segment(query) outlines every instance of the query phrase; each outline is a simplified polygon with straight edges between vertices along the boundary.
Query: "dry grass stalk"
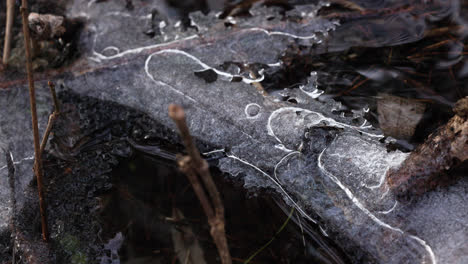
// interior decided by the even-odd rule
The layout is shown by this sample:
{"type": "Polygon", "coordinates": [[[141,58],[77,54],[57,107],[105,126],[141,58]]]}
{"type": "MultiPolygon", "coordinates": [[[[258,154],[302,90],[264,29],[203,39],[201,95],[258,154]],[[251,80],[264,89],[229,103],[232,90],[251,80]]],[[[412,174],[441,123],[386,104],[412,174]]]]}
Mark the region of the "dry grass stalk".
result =
{"type": "Polygon", "coordinates": [[[46,206],[44,194],[43,179],[42,162],[40,152],[38,125],[36,106],[35,93],[34,81],[32,65],[30,33],[28,23],[28,7],[27,0],[22,0],[21,12],[22,18],[24,39],[24,43],[26,58],[26,64],[28,81],[29,87],[32,122],[34,142],[35,158],[35,163],[34,170],[37,180],[39,199],[41,220],[42,230],[42,237],[44,241],[48,241],[49,234],[48,233],[48,229],[46,211],[46,206]]]}
{"type": "Polygon", "coordinates": [[[12,32],[13,25],[14,19],[14,14],[15,0],[6,0],[6,20],[5,37],[4,42],[3,59],[3,63],[5,66],[9,63],[8,62],[10,55],[11,50],[12,32]]]}
{"type": "Polygon", "coordinates": [[[175,122],[179,130],[189,156],[182,157],[178,160],[178,164],[181,170],[188,178],[197,196],[208,219],[208,222],[211,228],[210,233],[216,245],[223,264],[231,264],[232,260],[230,254],[225,232],[224,207],[219,193],[209,171],[209,165],[200,155],[193,141],[186,123],[184,110],[179,106],[173,104],[169,106],[169,115],[175,122]],[[207,198],[206,191],[211,199],[207,198]],[[201,178],[204,185],[201,183],[199,178],[201,178]]]}

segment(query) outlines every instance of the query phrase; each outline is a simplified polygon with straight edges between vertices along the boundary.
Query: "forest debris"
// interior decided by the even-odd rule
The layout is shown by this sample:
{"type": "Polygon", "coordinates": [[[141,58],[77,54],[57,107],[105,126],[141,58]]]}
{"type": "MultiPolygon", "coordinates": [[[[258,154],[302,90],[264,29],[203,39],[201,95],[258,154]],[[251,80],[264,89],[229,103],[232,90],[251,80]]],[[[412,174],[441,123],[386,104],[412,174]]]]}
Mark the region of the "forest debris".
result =
{"type": "Polygon", "coordinates": [[[458,158],[462,162],[468,159],[468,121],[467,123],[468,117],[468,97],[465,97],[457,102],[454,108],[454,111],[456,115],[455,118],[458,120],[453,122],[453,126],[451,128],[457,136],[456,140],[451,144],[451,149],[450,154],[454,157],[458,158]]]}
{"type": "Polygon", "coordinates": [[[429,136],[427,140],[414,151],[410,155],[403,163],[400,168],[391,170],[387,174],[387,182],[392,191],[400,198],[409,198],[415,195],[419,195],[451,180],[445,177],[445,172],[465,161],[468,160],[468,122],[467,118],[468,108],[468,96],[457,102],[454,108],[455,116],[449,120],[447,124],[439,128],[429,136]]]}
{"type": "Polygon", "coordinates": [[[386,94],[379,94],[377,104],[378,119],[381,130],[382,129],[386,136],[391,136],[395,138],[408,140],[412,137],[418,124],[422,118],[425,110],[425,104],[422,103],[415,100],[386,94]]]}
{"type": "Polygon", "coordinates": [[[63,16],[58,16],[50,14],[40,14],[31,12],[28,17],[29,27],[31,31],[33,38],[39,40],[47,40],[59,37],[63,35],[66,31],[65,24],[65,20],[63,16]]]}
{"type": "Polygon", "coordinates": [[[456,115],[461,117],[463,118],[467,118],[468,114],[468,97],[465,97],[465,98],[458,100],[453,109],[456,115]]]}
{"type": "MultiPolygon", "coordinates": [[[[174,245],[174,249],[180,262],[180,263],[195,264],[206,264],[206,261],[204,257],[204,253],[201,247],[192,230],[189,226],[182,226],[178,227],[171,227],[172,240],[174,245]]],[[[178,221],[183,220],[184,216],[182,212],[177,208],[173,208],[173,213],[172,218],[178,221]]]]}

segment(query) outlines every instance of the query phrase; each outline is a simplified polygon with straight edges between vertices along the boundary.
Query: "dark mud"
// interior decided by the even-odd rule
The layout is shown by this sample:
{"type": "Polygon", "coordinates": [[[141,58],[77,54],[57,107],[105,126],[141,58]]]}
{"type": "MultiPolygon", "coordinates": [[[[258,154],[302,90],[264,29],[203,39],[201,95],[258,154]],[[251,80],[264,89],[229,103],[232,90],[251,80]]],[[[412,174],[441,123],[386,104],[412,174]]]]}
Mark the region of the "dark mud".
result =
{"type": "MultiPolygon", "coordinates": [[[[166,128],[159,125],[143,113],[111,103],[103,103],[91,98],[81,97],[69,92],[61,92],[59,96],[62,111],[54,127],[50,150],[44,157],[44,166],[49,225],[51,233],[51,249],[49,254],[45,251],[41,251],[37,254],[48,255],[50,263],[85,263],[88,259],[91,263],[94,258],[100,254],[103,241],[97,235],[102,229],[96,212],[99,208],[97,197],[112,188],[111,175],[112,169],[117,166],[120,160],[131,156],[133,151],[127,140],[151,142],[155,144],[163,142],[178,142],[177,138],[166,128]]],[[[17,230],[22,233],[23,238],[17,243],[24,243],[23,249],[27,249],[39,242],[40,226],[39,213],[34,183],[30,184],[34,187],[27,190],[25,207],[17,213],[17,230]]]]}

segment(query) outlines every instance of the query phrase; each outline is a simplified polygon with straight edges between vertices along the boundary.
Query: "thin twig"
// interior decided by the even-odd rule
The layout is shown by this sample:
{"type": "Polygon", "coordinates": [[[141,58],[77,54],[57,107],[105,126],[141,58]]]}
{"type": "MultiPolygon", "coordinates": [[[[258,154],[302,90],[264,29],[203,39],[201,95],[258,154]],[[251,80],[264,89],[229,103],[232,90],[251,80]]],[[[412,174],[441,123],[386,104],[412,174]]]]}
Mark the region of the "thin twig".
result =
{"type": "Polygon", "coordinates": [[[58,113],[54,111],[49,117],[48,123],[42,139],[40,146],[40,152],[41,158],[45,149],[47,142],[49,136],[54,123],[58,115],[58,113]]]}
{"type": "Polygon", "coordinates": [[[218,216],[224,218],[224,207],[220,197],[220,195],[213,180],[209,171],[209,166],[207,162],[203,159],[200,167],[195,167],[195,168],[201,177],[207,189],[211,199],[213,202],[216,216],[218,216]]]}
{"type": "Polygon", "coordinates": [[[213,218],[215,215],[213,210],[202,186],[190,164],[191,158],[187,156],[184,156],[178,160],[178,165],[182,172],[186,175],[190,182],[194,191],[199,199],[203,209],[208,218],[213,218]]]}
{"type": "Polygon", "coordinates": [[[51,94],[53,99],[54,104],[54,108],[55,112],[59,113],[60,112],[59,103],[56,95],[55,86],[53,82],[52,81],[48,81],[48,85],[50,89],[51,94]]]}
{"type": "Polygon", "coordinates": [[[27,0],[22,0],[21,12],[22,18],[24,39],[24,43],[26,58],[26,64],[29,88],[32,120],[33,134],[34,140],[35,162],[34,171],[36,175],[38,188],[40,211],[41,216],[42,232],[42,236],[43,240],[47,242],[49,237],[48,232],[47,220],[46,211],[46,206],[44,196],[43,180],[42,163],[40,152],[40,148],[38,126],[36,106],[35,93],[32,64],[31,53],[30,45],[31,45],[30,39],[30,35],[28,23],[28,7],[27,0]]]}
{"type": "Polygon", "coordinates": [[[6,0],[6,20],[5,37],[4,42],[3,59],[3,63],[5,66],[9,63],[8,62],[10,55],[11,47],[12,35],[12,31],[14,19],[14,12],[15,0],[6,0]]]}
{"type": "Polygon", "coordinates": [[[49,117],[48,123],[41,142],[40,147],[40,152],[41,158],[45,149],[48,139],[48,138],[53,127],[53,125],[60,112],[59,105],[55,90],[55,86],[50,80],[48,83],[53,100],[54,104],[54,110],[52,114],[49,117]]]}
{"type": "Polygon", "coordinates": [[[171,104],[169,107],[169,116],[173,119],[176,124],[178,128],[187,151],[192,160],[194,166],[200,166],[202,163],[202,159],[194,143],[190,134],[189,129],[186,123],[185,118],[185,112],[181,107],[177,105],[171,104]]]}
{"type": "Polygon", "coordinates": [[[216,245],[223,264],[231,264],[232,262],[226,237],[225,230],[224,207],[219,193],[209,171],[208,163],[201,157],[193,141],[186,123],[184,110],[179,106],[173,104],[169,106],[169,115],[175,122],[179,130],[189,155],[179,159],[179,166],[186,175],[191,183],[204,211],[207,216],[210,227],[210,233],[216,245]],[[211,203],[208,199],[204,189],[198,177],[202,179],[205,188],[211,200],[211,203]]]}

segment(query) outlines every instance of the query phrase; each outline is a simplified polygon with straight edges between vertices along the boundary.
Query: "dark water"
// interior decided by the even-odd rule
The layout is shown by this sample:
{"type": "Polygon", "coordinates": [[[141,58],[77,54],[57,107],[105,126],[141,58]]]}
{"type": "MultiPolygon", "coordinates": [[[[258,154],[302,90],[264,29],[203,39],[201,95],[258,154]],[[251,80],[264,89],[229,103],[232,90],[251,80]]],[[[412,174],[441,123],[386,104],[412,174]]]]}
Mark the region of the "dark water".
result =
{"type": "MultiPolygon", "coordinates": [[[[138,153],[121,163],[113,172],[114,185],[111,192],[101,197],[103,206],[101,213],[104,229],[103,238],[111,239],[120,231],[124,239],[122,246],[118,251],[121,263],[171,263],[177,258],[172,237],[174,231],[183,227],[191,229],[196,240],[200,243],[206,263],[219,263],[217,250],[211,239],[206,218],[196,197],[187,179],[175,167],[173,162],[143,153],[138,153]],[[179,210],[184,214],[184,219],[173,219],[173,210],[179,210]]],[[[226,232],[234,263],[243,262],[273,238],[272,243],[255,257],[250,263],[346,263],[346,258],[329,239],[322,235],[317,227],[313,226],[293,213],[288,225],[281,233],[275,235],[288,217],[290,209],[281,210],[285,205],[265,193],[247,194],[239,183],[226,182],[224,177],[215,168],[212,172],[225,206],[226,232]]]]}
{"type": "MultiPolygon", "coordinates": [[[[322,98],[333,98],[343,103],[349,111],[370,108],[367,118],[375,126],[380,127],[376,102],[386,94],[407,98],[424,105],[424,113],[412,137],[406,139],[400,147],[409,150],[421,143],[429,134],[453,116],[452,108],[456,101],[468,95],[467,80],[468,76],[467,43],[468,30],[467,17],[468,6],[466,1],[330,1],[336,3],[320,11],[323,16],[338,19],[341,24],[335,31],[330,32],[330,37],[327,43],[312,48],[294,47],[282,59],[292,67],[270,74],[263,84],[268,89],[277,90],[278,83],[284,87],[293,89],[302,85],[309,72],[316,72],[318,88],[324,91],[322,98]],[[344,7],[346,2],[356,4],[366,11],[350,11],[344,7]]],[[[401,115],[412,115],[409,111],[401,115]]]]}

